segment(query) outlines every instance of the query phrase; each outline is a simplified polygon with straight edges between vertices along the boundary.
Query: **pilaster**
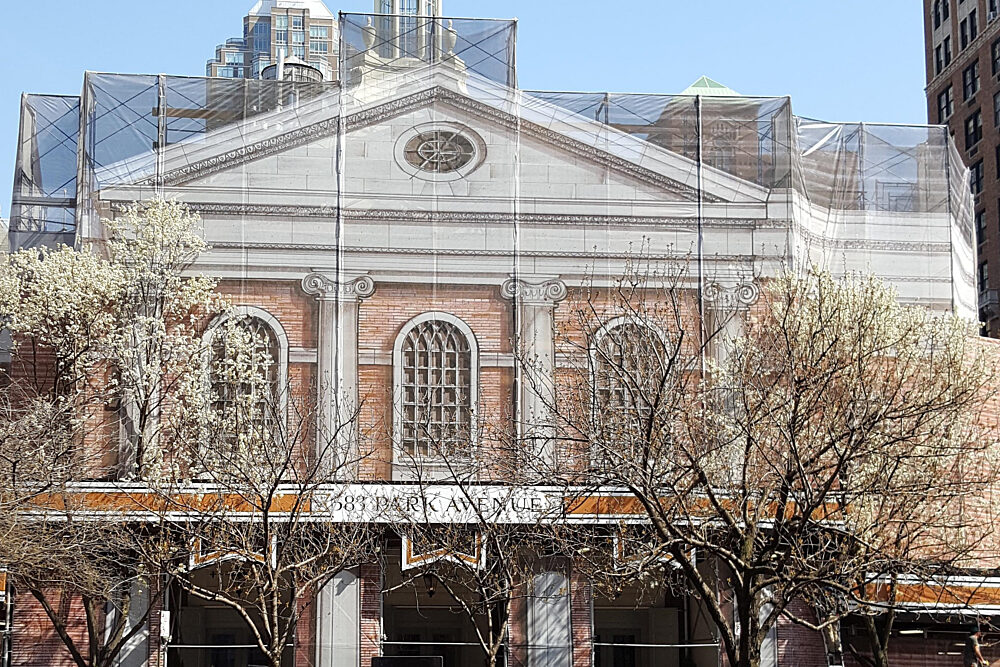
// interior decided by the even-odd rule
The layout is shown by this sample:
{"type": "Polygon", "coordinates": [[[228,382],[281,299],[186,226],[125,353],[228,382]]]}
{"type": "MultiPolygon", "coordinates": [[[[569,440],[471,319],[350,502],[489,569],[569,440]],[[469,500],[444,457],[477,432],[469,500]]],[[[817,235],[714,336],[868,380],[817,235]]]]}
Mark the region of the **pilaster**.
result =
{"type": "Polygon", "coordinates": [[[733,345],[744,333],[745,314],[759,299],[759,286],[753,280],[738,280],[713,281],[704,288],[703,294],[705,305],[705,323],[709,355],[720,365],[726,365],[733,345]]]}
{"type": "Polygon", "coordinates": [[[592,584],[586,575],[574,569],[571,573],[570,578],[571,613],[571,627],[573,647],[572,654],[572,667],[593,667],[593,589],[592,584]]]}
{"type": "Polygon", "coordinates": [[[550,412],[555,400],[555,369],[554,311],[558,303],[567,297],[567,288],[564,282],[554,277],[529,279],[510,278],[501,285],[501,294],[515,303],[517,317],[517,338],[515,342],[516,368],[518,387],[516,417],[520,436],[526,441],[534,443],[536,453],[549,463],[554,461],[550,412]]]}
{"type": "Polygon", "coordinates": [[[356,420],[356,412],[359,404],[358,353],[358,317],[360,302],[374,294],[375,282],[369,275],[354,275],[338,280],[336,276],[316,271],[302,278],[302,288],[305,293],[314,296],[319,303],[319,326],[317,348],[317,402],[318,414],[317,453],[334,467],[347,464],[353,469],[358,449],[354,445],[357,428],[339,428],[343,425],[356,420]]]}
{"type": "Polygon", "coordinates": [[[378,563],[368,563],[359,566],[360,596],[360,652],[362,665],[370,665],[372,658],[380,656],[383,630],[382,619],[382,569],[378,563]]]}

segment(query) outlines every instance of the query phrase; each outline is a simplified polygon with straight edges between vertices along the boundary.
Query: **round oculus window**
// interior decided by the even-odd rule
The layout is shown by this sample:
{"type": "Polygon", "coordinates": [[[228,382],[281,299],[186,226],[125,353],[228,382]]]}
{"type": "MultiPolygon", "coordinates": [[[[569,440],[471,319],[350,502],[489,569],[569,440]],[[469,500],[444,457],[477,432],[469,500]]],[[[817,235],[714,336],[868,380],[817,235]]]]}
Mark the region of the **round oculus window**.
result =
{"type": "Polygon", "coordinates": [[[458,171],[472,163],[477,155],[477,148],[474,142],[457,130],[449,129],[437,129],[417,133],[408,140],[403,149],[403,156],[407,163],[416,169],[436,174],[447,174],[458,171]]]}

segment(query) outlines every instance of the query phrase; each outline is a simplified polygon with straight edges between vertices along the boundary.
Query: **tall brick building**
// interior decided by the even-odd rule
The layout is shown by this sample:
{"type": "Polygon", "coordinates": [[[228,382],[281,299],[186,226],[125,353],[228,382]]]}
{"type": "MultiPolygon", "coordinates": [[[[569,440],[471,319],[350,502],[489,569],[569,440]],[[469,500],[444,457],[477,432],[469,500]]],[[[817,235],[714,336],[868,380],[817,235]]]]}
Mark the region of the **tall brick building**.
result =
{"type": "MultiPolygon", "coordinates": [[[[322,422],[357,404],[374,449],[350,480],[387,497],[406,498],[416,475],[436,472],[416,424],[416,394],[436,391],[433,426],[474,446],[480,416],[501,414],[542,443],[538,456],[552,456],[546,434],[544,393],[595,344],[576,329],[567,304],[588,291],[612,288],[635,258],[687,266],[682,287],[709,321],[754,307],[762,279],[816,264],[839,276],[857,269],[874,271],[891,283],[905,302],[970,316],[976,312],[973,213],[963,168],[942,128],[825,123],[795,117],[789,99],[696,95],[631,95],[522,91],[515,85],[513,24],[507,21],[419,19],[413,27],[420,49],[400,48],[399,22],[346,14],[340,20],[344,82],[306,83],[87,73],[81,97],[23,96],[10,237],[14,248],[100,240],[122,204],[160,197],[179,200],[201,215],[209,249],[191,270],[216,276],[241,313],[270,334],[278,376],[319,394],[322,422]],[[556,330],[568,331],[578,350],[556,341],[556,330]],[[533,360],[530,372],[516,362],[525,356],[533,360]]],[[[718,643],[696,603],[662,590],[653,600],[597,596],[571,562],[543,562],[510,626],[510,665],[719,665],[718,643]]],[[[416,602],[391,586],[419,556],[401,547],[385,560],[342,573],[324,589],[301,629],[288,665],[369,666],[377,655],[443,655],[447,667],[474,664],[473,629],[456,621],[448,604],[422,590],[416,602]]],[[[171,594],[121,662],[130,665],[253,664],[247,634],[231,614],[180,594],[171,594]]],[[[13,605],[13,665],[67,664],[37,605],[21,597],[13,605]]],[[[782,621],[765,647],[765,664],[819,667],[828,660],[820,636],[782,621]]],[[[135,464],[121,453],[95,492],[102,493],[135,464]]],[[[923,652],[924,639],[902,637],[898,650],[923,652]]],[[[583,518],[613,526],[620,518],[597,511],[583,518]]],[[[601,335],[634,323],[620,317],[601,335]]]]}
{"type": "Polygon", "coordinates": [[[1000,130],[1000,25],[996,0],[924,0],[926,91],[929,122],[946,125],[964,162],[970,169],[970,188],[974,197],[974,215],[978,261],[976,271],[980,318],[991,336],[1000,335],[1000,130]]]}

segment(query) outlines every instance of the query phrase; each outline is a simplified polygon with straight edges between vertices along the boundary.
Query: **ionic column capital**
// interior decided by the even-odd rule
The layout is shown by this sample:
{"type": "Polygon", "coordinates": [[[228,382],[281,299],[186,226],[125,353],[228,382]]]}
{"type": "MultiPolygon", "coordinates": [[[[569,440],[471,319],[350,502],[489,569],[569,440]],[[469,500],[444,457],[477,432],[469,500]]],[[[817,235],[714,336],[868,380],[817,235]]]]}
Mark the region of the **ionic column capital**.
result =
{"type": "Polygon", "coordinates": [[[525,280],[510,278],[501,285],[501,295],[508,299],[517,299],[526,305],[547,306],[553,306],[567,297],[567,285],[561,279],[550,279],[539,282],[529,282],[525,280]]]}
{"type": "Polygon", "coordinates": [[[706,285],[703,292],[705,302],[718,309],[727,310],[745,310],[757,302],[760,290],[756,282],[751,280],[712,282],[706,285]]]}
{"type": "Polygon", "coordinates": [[[373,296],[376,287],[373,279],[367,275],[352,277],[339,283],[336,279],[319,272],[312,272],[304,277],[301,284],[303,291],[307,294],[315,297],[319,300],[326,300],[347,301],[364,299],[373,296]]]}

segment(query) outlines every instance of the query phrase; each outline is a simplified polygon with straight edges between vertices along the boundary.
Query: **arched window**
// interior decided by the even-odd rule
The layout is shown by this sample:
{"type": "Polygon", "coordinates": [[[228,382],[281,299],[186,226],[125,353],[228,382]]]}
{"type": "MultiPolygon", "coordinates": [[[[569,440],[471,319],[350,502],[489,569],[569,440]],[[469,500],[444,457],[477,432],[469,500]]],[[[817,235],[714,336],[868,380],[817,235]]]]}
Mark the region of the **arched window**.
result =
{"type": "Polygon", "coordinates": [[[471,329],[460,319],[447,313],[431,312],[416,317],[405,325],[397,337],[394,348],[395,395],[395,438],[398,451],[405,457],[432,457],[438,452],[463,451],[474,439],[474,418],[478,385],[478,347],[471,329]]]}
{"type": "Polygon", "coordinates": [[[669,360],[666,339],[662,331],[651,325],[630,317],[619,317],[608,322],[594,335],[591,345],[591,364],[594,410],[595,415],[604,414],[627,418],[631,421],[645,419],[650,415],[669,371],[669,360]]]}
{"type": "Polygon", "coordinates": [[[249,418],[258,423],[282,424],[285,405],[285,385],[287,377],[288,343],[286,335],[278,320],[265,310],[251,306],[238,306],[213,322],[206,333],[206,341],[210,354],[208,373],[212,399],[212,407],[218,414],[249,418]],[[255,378],[242,377],[247,366],[258,372],[255,378]],[[237,344],[245,354],[234,361],[234,348],[237,344]],[[233,415],[242,405],[245,415],[233,415]],[[244,349],[245,343],[251,343],[249,350],[244,349]]]}

